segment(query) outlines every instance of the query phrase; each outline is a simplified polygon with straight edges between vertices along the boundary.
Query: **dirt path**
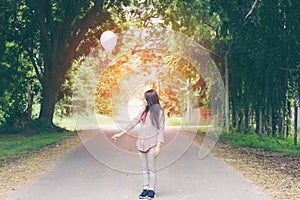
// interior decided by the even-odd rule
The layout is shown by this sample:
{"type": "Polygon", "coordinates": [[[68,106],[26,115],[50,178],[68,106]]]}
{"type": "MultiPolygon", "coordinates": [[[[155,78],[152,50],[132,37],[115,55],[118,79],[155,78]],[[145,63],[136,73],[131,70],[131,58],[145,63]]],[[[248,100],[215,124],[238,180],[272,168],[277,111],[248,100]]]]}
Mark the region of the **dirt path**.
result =
{"type": "Polygon", "coordinates": [[[235,148],[228,144],[224,142],[218,142],[214,149],[213,154],[220,158],[233,167],[239,171],[246,177],[260,187],[263,191],[272,196],[272,199],[277,200],[300,200],[300,157],[290,157],[284,156],[278,153],[274,153],[266,152],[250,148],[235,148]]]}
{"type": "Polygon", "coordinates": [[[77,147],[81,142],[80,138],[76,135],[68,138],[59,142],[29,153],[24,154],[22,157],[16,160],[10,160],[4,163],[4,167],[0,167],[0,200],[6,200],[9,192],[19,190],[23,188],[28,182],[33,181],[38,178],[41,174],[45,173],[49,170],[55,165],[57,160],[58,160],[71,151],[77,147]]]}

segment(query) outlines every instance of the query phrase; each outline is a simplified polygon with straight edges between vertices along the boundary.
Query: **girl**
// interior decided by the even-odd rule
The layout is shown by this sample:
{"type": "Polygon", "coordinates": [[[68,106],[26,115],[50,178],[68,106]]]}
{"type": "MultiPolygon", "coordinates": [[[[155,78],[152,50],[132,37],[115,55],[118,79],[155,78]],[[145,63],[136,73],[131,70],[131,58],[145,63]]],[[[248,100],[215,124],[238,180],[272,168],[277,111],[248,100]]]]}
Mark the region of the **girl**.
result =
{"type": "Polygon", "coordinates": [[[139,113],[137,117],[133,119],[126,129],[120,133],[112,135],[112,139],[117,139],[132,129],[138,124],[141,123],[141,129],[138,135],[136,144],[141,162],[142,167],[143,189],[142,193],[139,196],[140,199],[155,199],[155,188],[157,175],[156,174],[156,158],[160,151],[161,146],[164,141],[164,137],[163,133],[165,125],[165,119],[164,112],[159,102],[159,98],[157,92],[154,90],[149,90],[145,92],[144,96],[147,103],[146,107],[139,113]]]}

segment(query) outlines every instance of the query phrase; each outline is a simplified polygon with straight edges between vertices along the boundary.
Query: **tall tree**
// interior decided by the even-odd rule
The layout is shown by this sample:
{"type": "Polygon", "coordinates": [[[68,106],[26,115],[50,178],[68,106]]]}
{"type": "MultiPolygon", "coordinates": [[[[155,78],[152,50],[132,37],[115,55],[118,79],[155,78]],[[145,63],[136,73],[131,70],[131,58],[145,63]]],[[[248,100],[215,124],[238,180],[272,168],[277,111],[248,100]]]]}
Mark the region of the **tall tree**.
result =
{"type": "Polygon", "coordinates": [[[74,1],[70,0],[66,1],[59,1],[43,0],[41,1],[27,0],[26,4],[29,8],[31,16],[30,22],[36,21],[38,25],[35,30],[30,27],[28,28],[35,33],[38,43],[34,43],[30,46],[28,46],[28,53],[32,59],[38,78],[40,81],[43,89],[41,107],[39,118],[43,118],[52,123],[53,115],[58,93],[67,73],[71,69],[72,61],[85,53],[79,48],[84,46],[87,52],[89,47],[83,44],[94,41],[87,38],[87,34],[91,28],[102,25],[108,17],[108,13],[104,8],[104,0],[86,1],[74,1]],[[42,64],[40,65],[35,62],[35,58],[37,55],[41,56],[42,64]]]}

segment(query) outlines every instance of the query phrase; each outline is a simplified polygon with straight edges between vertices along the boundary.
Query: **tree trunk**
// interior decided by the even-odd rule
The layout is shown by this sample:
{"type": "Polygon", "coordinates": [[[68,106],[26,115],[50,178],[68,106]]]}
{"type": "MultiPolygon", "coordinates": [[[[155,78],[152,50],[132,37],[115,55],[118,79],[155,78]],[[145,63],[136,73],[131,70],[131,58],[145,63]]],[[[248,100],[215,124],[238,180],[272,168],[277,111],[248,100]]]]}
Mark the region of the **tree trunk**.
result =
{"type": "MultiPolygon", "coordinates": [[[[273,127],[274,129],[274,133],[278,132],[279,134],[281,130],[281,124],[282,126],[281,119],[282,115],[281,113],[280,98],[279,91],[279,87],[276,87],[275,94],[276,104],[275,108],[273,112],[274,112],[274,116],[273,119],[277,119],[276,120],[273,127]]],[[[276,85],[280,84],[278,79],[276,85]]]]}
{"type": "Polygon", "coordinates": [[[251,132],[254,132],[255,130],[255,110],[253,109],[251,109],[251,115],[250,113],[251,120],[250,124],[251,122],[251,132]]]}
{"type": "Polygon", "coordinates": [[[291,104],[290,100],[287,100],[287,107],[288,115],[287,113],[288,118],[287,118],[286,133],[286,138],[288,138],[291,128],[291,123],[292,113],[291,108],[292,110],[291,105],[291,104]]]}
{"type": "Polygon", "coordinates": [[[232,98],[231,102],[232,108],[231,113],[232,111],[232,127],[236,128],[236,111],[234,103],[235,102],[233,98],[232,98]]]}
{"type": "Polygon", "coordinates": [[[259,133],[259,109],[257,108],[255,108],[255,112],[254,116],[255,120],[255,126],[256,124],[255,129],[255,133],[259,133]]]}
{"type": "Polygon", "coordinates": [[[287,75],[288,75],[286,71],[285,74],[284,84],[283,93],[283,107],[281,126],[281,139],[284,140],[285,138],[285,127],[286,123],[285,119],[286,115],[286,95],[287,85],[286,87],[287,81],[287,75]]]}
{"type": "Polygon", "coordinates": [[[228,65],[228,54],[229,50],[227,50],[225,54],[225,117],[226,129],[226,133],[229,133],[229,82],[228,65]]]}
{"type": "Polygon", "coordinates": [[[273,109],[271,105],[269,107],[269,135],[270,137],[273,136],[273,116],[272,109],[273,109]]]}
{"type": "Polygon", "coordinates": [[[244,133],[249,133],[249,109],[248,105],[245,106],[244,115],[244,133]]]}
{"type": "Polygon", "coordinates": [[[281,139],[284,140],[285,138],[285,122],[286,110],[286,106],[283,107],[283,112],[281,122],[281,139]]]}
{"type": "MultiPolygon", "coordinates": [[[[54,116],[55,106],[60,88],[63,83],[64,79],[64,73],[54,70],[59,68],[57,67],[52,67],[52,70],[48,77],[45,77],[45,79],[43,83],[43,89],[41,107],[39,118],[39,119],[43,119],[52,124],[53,116],[54,116]]],[[[64,69],[62,65],[60,69],[64,69]]]]}
{"type": "Polygon", "coordinates": [[[240,112],[238,113],[238,117],[237,128],[239,133],[243,132],[242,131],[242,128],[243,114],[244,113],[240,112]]]}
{"type": "Polygon", "coordinates": [[[29,121],[32,117],[32,106],[33,102],[32,93],[32,86],[29,82],[28,85],[28,105],[27,112],[29,121]]]}
{"type": "Polygon", "coordinates": [[[262,135],[263,135],[263,111],[261,106],[259,109],[259,134],[262,135]]]}
{"type": "MultiPolygon", "coordinates": [[[[92,28],[96,28],[96,26],[101,25],[107,20],[109,15],[103,8],[104,1],[99,0],[94,1],[94,5],[90,8],[90,10],[83,15],[79,9],[73,9],[65,10],[64,17],[56,19],[57,16],[62,16],[53,9],[52,1],[26,1],[29,7],[33,9],[39,26],[38,30],[40,35],[41,50],[41,54],[43,57],[43,67],[40,80],[43,88],[41,107],[39,119],[44,119],[52,124],[55,106],[58,94],[66,74],[70,68],[74,59],[79,57],[78,48],[83,40],[86,39],[86,33],[92,28]]],[[[68,2],[68,7],[72,7],[74,5],[78,6],[78,3],[74,2],[68,2]]],[[[82,45],[85,46],[79,48],[92,48],[89,46],[82,45]]]]}
{"type": "Polygon", "coordinates": [[[297,143],[297,136],[298,122],[298,106],[299,105],[295,104],[294,113],[294,144],[296,147],[297,143]]]}

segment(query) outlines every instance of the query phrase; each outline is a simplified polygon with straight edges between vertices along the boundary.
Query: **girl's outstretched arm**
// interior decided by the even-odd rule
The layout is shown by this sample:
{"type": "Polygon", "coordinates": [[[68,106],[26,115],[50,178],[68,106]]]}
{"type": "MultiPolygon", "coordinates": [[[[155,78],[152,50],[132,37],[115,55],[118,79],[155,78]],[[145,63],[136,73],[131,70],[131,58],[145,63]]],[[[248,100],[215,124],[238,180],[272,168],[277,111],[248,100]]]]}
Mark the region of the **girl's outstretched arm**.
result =
{"type": "Polygon", "coordinates": [[[126,131],[122,131],[122,132],[115,134],[110,138],[116,140],[117,139],[126,133],[126,131]]]}
{"type": "Polygon", "coordinates": [[[126,129],[119,133],[113,135],[113,136],[110,138],[115,140],[122,136],[126,133],[132,129],[139,123],[140,123],[140,118],[143,111],[141,111],[129,124],[126,129]]]}

